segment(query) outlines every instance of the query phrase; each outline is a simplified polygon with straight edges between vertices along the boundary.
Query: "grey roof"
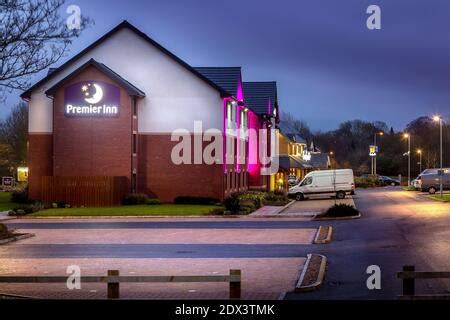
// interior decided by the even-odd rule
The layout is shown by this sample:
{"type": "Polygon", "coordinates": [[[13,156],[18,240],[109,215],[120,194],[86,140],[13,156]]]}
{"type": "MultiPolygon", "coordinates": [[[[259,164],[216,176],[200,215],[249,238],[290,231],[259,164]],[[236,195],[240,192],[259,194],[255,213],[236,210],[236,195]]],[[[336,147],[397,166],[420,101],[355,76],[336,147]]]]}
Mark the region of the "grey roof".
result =
{"type": "MultiPolygon", "coordinates": [[[[285,170],[288,170],[292,168],[307,169],[313,169],[314,167],[308,162],[301,159],[300,157],[288,155],[282,155],[278,156],[278,162],[280,167],[285,170]]],[[[276,159],[273,160],[276,161],[276,159]]]]}
{"type": "Polygon", "coordinates": [[[298,134],[298,130],[291,126],[288,122],[281,120],[278,125],[278,127],[283,134],[288,137],[291,141],[302,144],[307,145],[307,141],[302,136],[298,134]]]}
{"type": "Polygon", "coordinates": [[[128,93],[128,94],[132,96],[145,97],[145,93],[123,78],[118,74],[102,63],[100,63],[93,59],[91,59],[66,77],[58,82],[44,93],[50,96],[54,95],[55,91],[59,88],[69,79],[73,77],[81,72],[89,66],[93,66],[102,72],[122,86],[128,93]]]}
{"type": "Polygon", "coordinates": [[[269,82],[244,82],[243,85],[244,95],[246,106],[247,106],[258,114],[262,115],[268,113],[268,104],[270,100],[270,106],[271,112],[277,104],[277,86],[275,81],[271,81],[269,82]]]}
{"type": "Polygon", "coordinates": [[[214,83],[225,91],[230,93],[231,95],[235,96],[237,92],[238,85],[241,80],[241,67],[192,67],[199,73],[214,83]]]}
{"type": "Polygon", "coordinates": [[[330,163],[328,154],[326,153],[311,153],[311,158],[309,162],[315,169],[328,169],[329,167],[329,163],[330,163]]]}

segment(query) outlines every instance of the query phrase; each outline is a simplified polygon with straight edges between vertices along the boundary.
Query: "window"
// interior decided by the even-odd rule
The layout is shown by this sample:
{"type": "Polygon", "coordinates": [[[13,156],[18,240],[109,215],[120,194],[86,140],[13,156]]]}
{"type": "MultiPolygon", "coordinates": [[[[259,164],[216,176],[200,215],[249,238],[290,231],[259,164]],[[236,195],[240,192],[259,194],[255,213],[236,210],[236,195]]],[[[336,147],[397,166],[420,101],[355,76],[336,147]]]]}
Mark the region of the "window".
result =
{"type": "Polygon", "coordinates": [[[312,177],[308,177],[305,179],[304,180],[301,185],[304,186],[304,185],[308,185],[312,184],[312,177]]]}
{"type": "Polygon", "coordinates": [[[137,116],[137,100],[135,99],[133,99],[133,116],[137,116]]]}
{"type": "Polygon", "coordinates": [[[137,152],[137,135],[135,132],[133,135],[132,148],[134,149],[132,150],[133,154],[136,154],[137,152]]]}
{"type": "Polygon", "coordinates": [[[236,116],[236,103],[233,101],[228,101],[227,104],[226,115],[227,125],[227,129],[231,129],[235,128],[236,116]]]}

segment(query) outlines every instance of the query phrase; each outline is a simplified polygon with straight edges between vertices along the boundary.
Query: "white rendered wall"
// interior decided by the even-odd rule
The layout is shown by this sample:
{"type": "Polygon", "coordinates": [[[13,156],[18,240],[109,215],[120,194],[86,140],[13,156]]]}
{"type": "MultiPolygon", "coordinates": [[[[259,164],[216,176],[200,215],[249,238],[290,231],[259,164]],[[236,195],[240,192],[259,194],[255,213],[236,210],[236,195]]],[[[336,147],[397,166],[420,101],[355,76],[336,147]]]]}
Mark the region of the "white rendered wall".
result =
{"type": "Polygon", "coordinates": [[[218,91],[177,62],[127,28],[121,30],[95,48],[85,54],[59,74],[33,92],[30,100],[29,127],[29,133],[52,133],[52,100],[45,96],[45,91],[72,72],[91,58],[107,66],[134,85],[146,93],[146,97],[139,100],[138,108],[139,116],[139,133],[166,133],[181,128],[193,131],[194,121],[198,120],[203,122],[203,129],[215,128],[221,130],[223,125],[223,103],[218,91]]]}

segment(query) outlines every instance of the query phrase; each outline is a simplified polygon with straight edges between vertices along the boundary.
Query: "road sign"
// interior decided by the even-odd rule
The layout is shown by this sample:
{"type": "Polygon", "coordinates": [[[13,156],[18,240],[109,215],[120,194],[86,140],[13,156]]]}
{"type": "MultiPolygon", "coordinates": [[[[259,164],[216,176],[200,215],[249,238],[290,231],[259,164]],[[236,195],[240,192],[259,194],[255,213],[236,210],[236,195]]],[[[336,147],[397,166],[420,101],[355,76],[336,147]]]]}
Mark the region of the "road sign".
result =
{"type": "Polygon", "coordinates": [[[369,148],[369,155],[373,157],[376,156],[378,149],[377,151],[377,146],[373,145],[370,145],[369,148]]]}
{"type": "Polygon", "coordinates": [[[8,186],[13,187],[15,184],[14,178],[12,177],[11,177],[6,176],[2,177],[2,186],[8,186]]]}

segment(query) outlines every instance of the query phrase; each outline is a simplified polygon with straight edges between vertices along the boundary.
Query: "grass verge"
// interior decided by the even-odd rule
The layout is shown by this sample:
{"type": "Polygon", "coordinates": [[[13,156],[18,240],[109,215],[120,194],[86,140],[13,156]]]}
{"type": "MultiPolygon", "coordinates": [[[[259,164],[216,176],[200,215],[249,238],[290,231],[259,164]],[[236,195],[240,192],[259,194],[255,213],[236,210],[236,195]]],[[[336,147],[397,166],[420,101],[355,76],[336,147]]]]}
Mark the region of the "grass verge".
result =
{"type": "Polygon", "coordinates": [[[202,215],[208,215],[212,211],[221,207],[212,205],[193,205],[171,204],[163,204],[159,205],[136,205],[128,206],[108,207],[86,208],[66,208],[50,209],[44,210],[31,214],[31,216],[109,216],[179,216],[202,215]]]}
{"type": "Polygon", "coordinates": [[[0,192],[0,212],[10,210],[18,206],[20,206],[20,204],[11,202],[10,197],[11,199],[11,192],[0,192]]]}
{"type": "Polygon", "coordinates": [[[450,202],[450,194],[443,194],[443,195],[442,199],[441,196],[438,194],[433,195],[427,196],[431,199],[440,201],[449,202],[450,202]]]}

